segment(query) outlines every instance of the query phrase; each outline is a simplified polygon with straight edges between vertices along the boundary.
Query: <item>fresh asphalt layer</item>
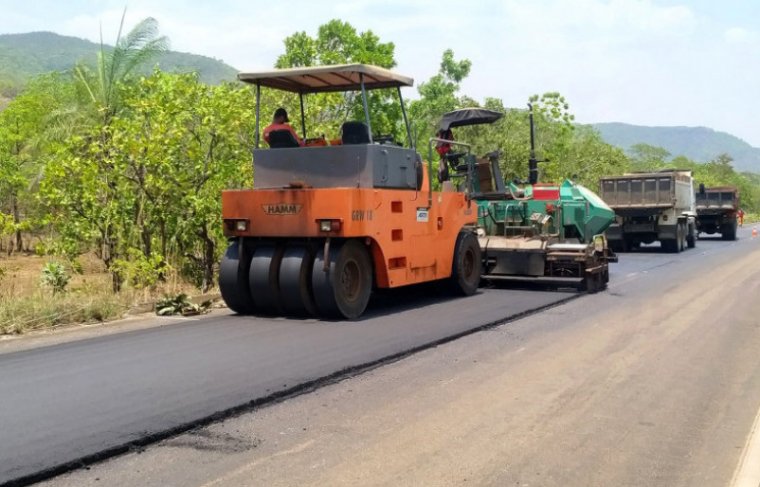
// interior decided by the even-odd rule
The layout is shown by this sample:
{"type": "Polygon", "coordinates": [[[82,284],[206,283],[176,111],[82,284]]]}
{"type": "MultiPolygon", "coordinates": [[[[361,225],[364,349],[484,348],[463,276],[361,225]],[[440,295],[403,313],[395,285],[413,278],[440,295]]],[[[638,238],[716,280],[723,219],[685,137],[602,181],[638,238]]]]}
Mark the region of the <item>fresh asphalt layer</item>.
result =
{"type": "MultiPolygon", "coordinates": [[[[30,350],[0,354],[0,483],[40,478],[69,463],[149,438],[185,428],[214,414],[297,389],[304,384],[314,384],[321,379],[387,359],[498,322],[569,299],[574,293],[504,288],[482,290],[475,296],[467,298],[442,297],[437,287],[427,286],[377,296],[365,319],[354,322],[331,322],[226,316],[180,322],[172,325],[94,338],[30,350]]],[[[735,251],[736,243],[706,240],[685,254],[662,254],[654,247],[621,256],[621,262],[612,267],[611,293],[625,286],[627,281],[674,261],[696,263],[706,253],[735,251]]],[[[739,235],[749,239],[747,230],[739,235]]]]}
{"type": "Polygon", "coordinates": [[[44,473],[67,463],[183,427],[225,410],[277,395],[337,373],[370,364],[498,321],[574,297],[575,293],[490,289],[468,298],[441,297],[438,287],[430,286],[410,291],[389,293],[379,296],[363,321],[339,322],[226,316],[196,320],[0,355],[0,483],[44,473]]]}

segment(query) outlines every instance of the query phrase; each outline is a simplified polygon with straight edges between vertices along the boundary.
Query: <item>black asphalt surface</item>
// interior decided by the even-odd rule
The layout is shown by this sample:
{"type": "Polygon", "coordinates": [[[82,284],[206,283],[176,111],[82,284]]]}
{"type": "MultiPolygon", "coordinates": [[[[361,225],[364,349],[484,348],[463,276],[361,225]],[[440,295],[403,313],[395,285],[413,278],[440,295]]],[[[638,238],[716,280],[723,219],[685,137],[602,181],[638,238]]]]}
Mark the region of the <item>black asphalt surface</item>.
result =
{"type": "MultiPolygon", "coordinates": [[[[196,421],[222,411],[308,383],[354,367],[364,365],[571,298],[575,293],[508,288],[486,289],[469,298],[442,297],[437,286],[428,286],[382,294],[374,299],[364,320],[353,322],[332,322],[223,316],[72,342],[38,349],[0,354],[0,483],[32,475],[78,459],[196,421]]],[[[620,263],[613,266],[610,293],[625,286],[626,278],[679,260],[696,264],[707,253],[735,251],[736,243],[716,241],[700,241],[697,249],[681,254],[661,254],[657,248],[645,248],[634,254],[622,254],[620,263]]],[[[746,231],[739,236],[749,239],[746,231]]]]}

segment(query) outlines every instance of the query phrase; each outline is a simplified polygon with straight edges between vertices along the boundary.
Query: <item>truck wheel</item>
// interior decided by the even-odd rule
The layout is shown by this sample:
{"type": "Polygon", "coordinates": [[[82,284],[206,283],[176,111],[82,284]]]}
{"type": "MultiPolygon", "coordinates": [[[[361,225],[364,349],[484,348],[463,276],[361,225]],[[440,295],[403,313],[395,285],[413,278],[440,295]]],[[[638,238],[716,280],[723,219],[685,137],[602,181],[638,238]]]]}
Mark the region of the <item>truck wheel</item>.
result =
{"type": "Polygon", "coordinates": [[[580,290],[589,294],[593,294],[603,290],[606,288],[605,278],[602,272],[598,272],[593,274],[587,274],[583,280],[581,285],[580,290]]]}
{"type": "Polygon", "coordinates": [[[620,253],[624,252],[623,247],[623,242],[618,240],[614,240],[616,241],[608,241],[609,248],[614,252],[616,253],[620,253]]]}
{"type": "Polygon", "coordinates": [[[479,285],[482,265],[482,256],[477,237],[471,232],[464,231],[459,233],[455,246],[450,283],[451,287],[455,293],[467,296],[475,294],[479,285]]]}
{"type": "Polygon", "coordinates": [[[686,239],[688,248],[695,248],[696,244],[696,234],[695,229],[693,225],[689,224],[687,227],[688,231],[686,239]]]}
{"type": "Polygon", "coordinates": [[[721,235],[723,240],[736,240],[736,232],[737,226],[735,222],[724,225],[721,228],[721,235]]]}
{"type": "Polygon", "coordinates": [[[671,253],[679,253],[679,241],[676,239],[665,239],[661,241],[661,246],[664,252],[671,253]]]}

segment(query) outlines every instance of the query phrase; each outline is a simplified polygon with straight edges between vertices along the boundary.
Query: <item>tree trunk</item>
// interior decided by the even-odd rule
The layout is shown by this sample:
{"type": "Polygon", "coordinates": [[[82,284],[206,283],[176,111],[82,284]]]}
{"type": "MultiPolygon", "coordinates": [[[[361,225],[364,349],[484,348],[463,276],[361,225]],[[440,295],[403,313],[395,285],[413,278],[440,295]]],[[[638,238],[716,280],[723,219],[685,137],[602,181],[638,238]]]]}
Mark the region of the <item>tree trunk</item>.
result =
{"type": "Polygon", "coordinates": [[[109,230],[107,227],[106,230],[101,232],[102,242],[101,259],[112,277],[112,291],[115,293],[119,293],[122,287],[123,281],[121,275],[117,272],[113,272],[112,267],[113,261],[116,253],[115,251],[116,245],[115,241],[110,236],[109,230]]]}
{"type": "Polygon", "coordinates": [[[143,248],[143,252],[146,258],[150,258],[152,251],[152,235],[150,231],[147,226],[143,226],[142,231],[143,248]]]}
{"type": "Polygon", "coordinates": [[[166,260],[167,256],[167,246],[166,223],[164,218],[160,218],[159,222],[160,226],[160,230],[161,248],[162,255],[166,260]]]}
{"type": "Polygon", "coordinates": [[[14,191],[11,195],[11,201],[12,211],[14,222],[17,227],[15,234],[15,248],[16,252],[23,252],[23,243],[21,231],[18,227],[20,223],[20,211],[18,205],[18,200],[17,196],[14,191]]]}
{"type": "Polygon", "coordinates": [[[203,273],[202,292],[207,292],[213,285],[214,280],[215,254],[215,243],[213,239],[209,237],[207,227],[204,225],[197,234],[203,239],[204,246],[203,259],[202,266],[203,264],[203,273]]]}

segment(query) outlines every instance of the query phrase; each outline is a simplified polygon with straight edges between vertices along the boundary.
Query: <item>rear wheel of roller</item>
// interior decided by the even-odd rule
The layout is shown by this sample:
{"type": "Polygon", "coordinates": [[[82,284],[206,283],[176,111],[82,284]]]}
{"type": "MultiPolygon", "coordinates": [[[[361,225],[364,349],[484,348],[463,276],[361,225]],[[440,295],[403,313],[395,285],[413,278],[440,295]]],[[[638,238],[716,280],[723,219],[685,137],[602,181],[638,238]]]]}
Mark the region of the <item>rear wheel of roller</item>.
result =
{"type": "Polygon", "coordinates": [[[482,255],[478,240],[474,233],[470,232],[460,232],[456,241],[452,266],[452,274],[450,280],[450,286],[455,293],[467,296],[475,294],[479,286],[482,264],[482,255]]]}
{"type": "Polygon", "coordinates": [[[357,319],[365,311],[371,294],[373,279],[373,273],[372,262],[365,246],[357,240],[350,240],[342,244],[336,242],[331,246],[329,254],[329,265],[325,271],[324,252],[317,252],[312,271],[312,283],[314,295],[318,310],[322,316],[333,318],[357,319]]]}

